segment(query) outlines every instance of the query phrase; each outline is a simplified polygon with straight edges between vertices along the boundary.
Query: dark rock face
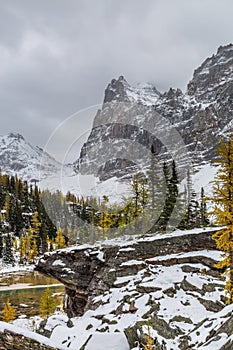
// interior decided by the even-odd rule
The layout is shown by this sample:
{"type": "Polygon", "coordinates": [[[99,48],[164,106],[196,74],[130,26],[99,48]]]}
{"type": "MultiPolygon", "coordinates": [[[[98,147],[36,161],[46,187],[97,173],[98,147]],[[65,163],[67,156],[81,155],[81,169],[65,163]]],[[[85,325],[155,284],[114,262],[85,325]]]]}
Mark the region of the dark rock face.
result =
{"type": "MultiPolygon", "coordinates": [[[[145,334],[143,334],[143,325],[145,328],[145,322],[139,321],[140,322],[136,322],[134,326],[127,328],[125,331],[126,336],[130,346],[130,348],[133,348],[137,343],[140,344],[146,344],[147,342],[147,338],[145,334]]],[[[158,317],[155,316],[152,321],[151,324],[152,327],[156,324],[157,331],[159,335],[166,339],[173,339],[176,337],[175,336],[179,335],[179,331],[172,328],[162,319],[158,317]]],[[[155,344],[157,349],[164,349],[163,344],[160,344],[156,339],[156,344],[155,344]]]]}
{"type": "Polygon", "coordinates": [[[30,338],[20,334],[18,334],[9,330],[3,330],[5,331],[0,331],[0,350],[59,350],[56,348],[48,346],[30,338]]]}
{"type": "MultiPolygon", "coordinates": [[[[215,243],[212,237],[212,233],[203,231],[201,234],[187,234],[183,236],[170,236],[168,239],[161,236],[150,237],[127,243],[123,246],[119,245],[85,246],[75,247],[71,249],[60,250],[53,253],[45,254],[43,258],[39,260],[36,270],[48,276],[54,277],[66,286],[66,290],[65,305],[65,309],[70,317],[82,315],[87,309],[94,309],[98,306],[93,303],[93,298],[109,290],[114,284],[116,277],[129,276],[141,269],[146,260],[158,256],[207,249],[215,249],[215,243]],[[133,259],[143,262],[141,264],[132,264],[128,265],[123,263],[133,259]]],[[[202,264],[214,269],[214,261],[210,259],[203,259],[202,264]]],[[[190,257],[192,263],[194,257],[190,257]]],[[[189,262],[187,257],[185,262],[189,262]]],[[[171,260],[171,265],[175,262],[171,260]]],[[[198,262],[198,258],[194,262],[198,262]]],[[[181,263],[185,263],[182,259],[181,263]]],[[[177,259],[176,263],[180,262],[177,259]]]]}
{"type": "Polygon", "coordinates": [[[233,59],[233,44],[228,45],[224,47],[220,46],[216,54],[211,57],[206,59],[200,67],[195,70],[193,78],[188,85],[188,94],[191,96],[195,96],[197,100],[202,102],[204,101],[211,102],[217,99],[225,91],[228,84],[230,81],[230,86],[232,86],[232,81],[233,75],[232,71],[233,59]]]}
{"type": "MultiPolygon", "coordinates": [[[[93,124],[93,128],[87,141],[82,148],[79,159],[74,165],[83,174],[90,174],[94,172],[101,180],[115,176],[121,177],[125,175],[125,162],[118,163],[126,148],[130,149],[130,145],[121,141],[128,140],[133,144],[150,149],[152,142],[160,160],[169,159],[173,156],[161,141],[160,136],[165,125],[151,128],[149,135],[145,127],[157,114],[166,119],[179,134],[194,165],[199,166],[213,158],[215,151],[219,134],[223,131],[223,135],[232,129],[231,123],[233,110],[233,44],[219,48],[216,54],[209,58],[194,72],[193,79],[189,82],[186,94],[178,89],[171,89],[162,95],[153,87],[132,88],[122,76],[117,80],[113,79],[106,89],[102,109],[98,111],[93,124]],[[114,162],[115,154],[117,159],[114,170],[114,162]],[[111,160],[111,164],[107,161],[111,160]]],[[[128,154],[135,154],[134,164],[147,166],[148,157],[142,157],[133,147],[128,154]]],[[[136,172],[133,164],[131,172],[136,172]]],[[[132,159],[124,156],[123,159],[132,159]]],[[[130,172],[129,167],[126,172],[130,172]]]]}
{"type": "Polygon", "coordinates": [[[119,99],[126,102],[130,102],[129,101],[128,97],[124,88],[128,86],[128,84],[124,78],[123,76],[120,76],[118,80],[114,79],[110,83],[105,91],[104,103],[106,103],[110,102],[114,100],[118,100],[119,99]]]}

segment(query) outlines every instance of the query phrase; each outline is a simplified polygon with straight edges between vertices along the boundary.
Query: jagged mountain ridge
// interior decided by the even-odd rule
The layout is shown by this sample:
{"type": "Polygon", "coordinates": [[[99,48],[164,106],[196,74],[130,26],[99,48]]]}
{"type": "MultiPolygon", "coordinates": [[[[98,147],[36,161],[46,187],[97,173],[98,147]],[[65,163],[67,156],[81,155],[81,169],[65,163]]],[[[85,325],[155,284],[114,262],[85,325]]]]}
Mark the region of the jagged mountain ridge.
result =
{"type": "Polygon", "coordinates": [[[14,175],[16,174],[22,179],[30,181],[34,179],[38,180],[40,176],[45,177],[55,173],[59,170],[61,165],[52,157],[47,153],[43,151],[40,147],[33,146],[25,140],[23,136],[17,133],[10,133],[4,136],[0,136],[0,166],[2,171],[10,175],[14,175]]]}
{"type": "MultiPolygon", "coordinates": [[[[198,169],[201,165],[208,163],[214,156],[217,143],[217,137],[231,128],[233,105],[233,44],[219,48],[216,54],[209,58],[198,68],[194,72],[192,80],[187,84],[187,91],[183,93],[180,89],[171,89],[167,92],[163,93],[158,92],[156,88],[150,85],[136,88],[131,87],[122,75],[117,80],[113,79],[106,89],[103,106],[96,114],[93,124],[93,128],[87,141],[83,146],[78,160],[74,165],[83,174],[88,174],[93,172],[103,180],[115,176],[121,177],[131,171],[136,169],[132,166],[147,162],[139,154],[135,156],[134,162],[122,156],[123,147],[121,140],[130,140],[148,148],[154,143],[159,159],[169,158],[168,149],[162,144],[158,137],[152,137],[144,128],[145,123],[151,122],[157,113],[167,120],[171,127],[177,131],[185,146],[187,154],[190,156],[192,164],[198,169]],[[131,124],[133,119],[137,120],[137,126],[131,124]],[[111,159],[114,153],[116,160],[111,159]],[[92,152],[93,148],[97,148],[96,152],[92,152]],[[122,109],[122,103],[127,107],[122,109]],[[124,118],[128,112],[128,118],[124,118]]],[[[157,136],[163,132],[163,124],[156,132],[157,136]]]]}

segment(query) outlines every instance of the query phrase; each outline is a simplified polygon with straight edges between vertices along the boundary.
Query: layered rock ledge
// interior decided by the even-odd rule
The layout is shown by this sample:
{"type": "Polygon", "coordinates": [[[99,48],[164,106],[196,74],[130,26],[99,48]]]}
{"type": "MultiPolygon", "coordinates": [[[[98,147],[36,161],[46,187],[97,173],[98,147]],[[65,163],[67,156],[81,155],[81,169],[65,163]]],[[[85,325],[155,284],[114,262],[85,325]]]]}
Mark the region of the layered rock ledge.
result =
{"type": "Polygon", "coordinates": [[[66,293],[64,307],[69,317],[81,316],[87,309],[95,309],[97,306],[93,302],[93,298],[102,294],[114,286],[114,283],[118,277],[127,276],[137,273],[148,260],[154,258],[154,264],[177,264],[187,262],[191,259],[190,263],[199,261],[211,271],[215,273],[214,263],[217,262],[210,258],[201,256],[189,257],[179,259],[178,254],[182,253],[216,249],[215,243],[211,236],[216,229],[199,229],[188,231],[178,231],[164,235],[160,234],[156,234],[141,238],[136,238],[108,241],[101,244],[89,245],[79,245],[66,249],[59,250],[51,253],[46,253],[39,261],[36,267],[36,270],[48,276],[52,276],[65,285],[66,293]],[[165,262],[161,257],[166,257],[165,262]],[[168,255],[172,255],[170,260],[168,255]],[[130,260],[130,264],[125,263],[130,260]]]}

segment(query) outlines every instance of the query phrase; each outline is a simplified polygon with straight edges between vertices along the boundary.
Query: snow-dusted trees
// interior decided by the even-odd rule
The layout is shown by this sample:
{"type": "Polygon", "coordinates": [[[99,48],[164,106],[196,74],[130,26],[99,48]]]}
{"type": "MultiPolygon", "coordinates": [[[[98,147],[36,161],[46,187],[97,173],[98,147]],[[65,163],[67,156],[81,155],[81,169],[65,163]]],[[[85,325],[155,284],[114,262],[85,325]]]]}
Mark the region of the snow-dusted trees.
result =
{"type": "Polygon", "coordinates": [[[9,264],[13,265],[15,261],[12,249],[13,245],[12,239],[9,232],[5,238],[5,244],[3,250],[3,261],[5,264],[9,264]]]}
{"type": "Polygon", "coordinates": [[[164,198],[164,205],[160,215],[158,219],[150,231],[156,230],[165,231],[166,228],[175,206],[179,192],[178,188],[179,180],[175,162],[174,159],[171,165],[170,169],[165,161],[163,165],[164,187],[164,192],[163,194],[164,198]]]}

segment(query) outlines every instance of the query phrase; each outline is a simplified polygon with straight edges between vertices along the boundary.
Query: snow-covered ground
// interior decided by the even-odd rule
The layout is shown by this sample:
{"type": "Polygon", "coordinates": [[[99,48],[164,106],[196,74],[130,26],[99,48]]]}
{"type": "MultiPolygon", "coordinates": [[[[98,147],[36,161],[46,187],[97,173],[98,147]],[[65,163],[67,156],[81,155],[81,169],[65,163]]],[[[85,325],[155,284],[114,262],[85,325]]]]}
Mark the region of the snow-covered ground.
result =
{"type": "MultiPolygon", "coordinates": [[[[41,189],[48,189],[53,192],[59,190],[65,194],[69,191],[78,196],[82,196],[86,197],[91,196],[99,198],[103,197],[103,195],[108,195],[110,203],[121,202],[123,196],[127,198],[130,192],[130,187],[129,180],[124,180],[114,177],[105,181],[101,181],[93,175],[86,175],[76,174],[71,167],[65,166],[52,175],[44,177],[43,173],[39,185],[41,189]]],[[[203,187],[206,195],[211,195],[214,177],[215,177],[217,168],[208,164],[206,164],[200,168],[199,171],[192,176],[193,187],[197,195],[200,199],[201,187],[203,187]]],[[[186,179],[181,184],[182,191],[186,181],[186,179]]]]}
{"type": "Polygon", "coordinates": [[[0,276],[3,276],[11,274],[16,274],[20,272],[32,272],[34,270],[35,266],[36,265],[23,265],[15,264],[14,266],[8,265],[3,265],[1,259],[0,260],[0,276]]]}
{"type": "Polygon", "coordinates": [[[217,167],[209,164],[204,164],[206,165],[202,166],[198,172],[194,174],[192,178],[193,184],[194,189],[198,196],[200,196],[201,188],[202,187],[204,188],[205,194],[206,195],[211,195],[212,193],[212,191],[213,181],[217,171],[217,167]]]}
{"type": "MultiPolygon", "coordinates": [[[[181,264],[170,266],[155,266],[148,263],[146,267],[142,268],[137,274],[129,276],[118,277],[115,283],[115,287],[106,292],[102,295],[95,298],[96,311],[88,311],[81,317],[72,319],[73,324],[73,328],[68,328],[65,324],[56,326],[52,333],[51,339],[60,344],[60,348],[65,345],[65,349],[80,349],[85,342],[88,344],[85,349],[90,350],[107,348],[115,350],[129,350],[124,334],[124,330],[139,321],[145,320],[144,315],[148,314],[150,318],[156,317],[165,321],[170,329],[179,331],[177,336],[173,339],[165,339],[168,350],[179,350],[179,344],[182,333],[191,334],[191,344],[197,343],[196,349],[203,349],[197,344],[204,342],[213,327],[207,325],[206,321],[205,330],[199,337],[195,338],[195,329],[202,320],[213,320],[216,329],[220,326],[221,322],[219,318],[219,314],[206,309],[201,299],[213,302],[218,301],[220,304],[220,299],[223,294],[223,286],[224,282],[210,276],[201,272],[203,264],[193,264],[191,265],[195,272],[185,272],[187,264],[181,264]],[[194,290],[186,290],[183,286],[185,282],[193,286],[194,290]],[[134,302],[135,310],[134,314],[130,312],[130,306],[134,302]],[[207,285],[212,285],[212,291],[205,290],[207,285]],[[172,290],[174,294],[169,296],[168,290],[172,290]],[[153,305],[157,305],[158,309],[153,308],[153,305]],[[121,310],[121,312],[116,312],[116,310],[121,310]],[[180,320],[176,317],[180,315],[180,320]]],[[[211,257],[215,259],[219,257],[219,252],[213,251],[204,251],[202,255],[211,257]]],[[[153,336],[156,336],[160,344],[164,338],[159,331],[153,331],[153,336]]],[[[56,316],[52,316],[47,323],[51,324],[51,321],[56,324],[56,316]]],[[[229,315],[229,307],[226,307],[228,311],[223,313],[226,320],[229,315]]],[[[223,333],[223,343],[226,337],[223,333]]],[[[201,256],[202,251],[196,253],[201,256]]],[[[187,258],[189,253],[184,253],[187,258]]],[[[189,256],[193,256],[192,252],[189,256]]],[[[209,347],[205,349],[213,349],[209,347]]]]}
{"type": "Polygon", "coordinates": [[[129,191],[129,184],[126,182],[120,181],[115,177],[102,182],[96,177],[92,175],[86,175],[76,174],[71,167],[65,167],[53,175],[41,179],[39,185],[41,189],[48,189],[53,192],[60,190],[64,195],[69,191],[77,196],[91,197],[101,198],[106,194],[109,198],[110,203],[121,202],[123,194],[126,198],[129,191]]]}
{"type": "MultiPolygon", "coordinates": [[[[8,330],[22,335],[26,337],[32,338],[42,344],[44,344],[53,347],[57,346],[56,342],[53,340],[51,341],[50,339],[40,335],[40,334],[35,333],[23,328],[17,326],[13,324],[10,324],[3,322],[0,321],[0,331],[3,332],[4,330],[8,330]]],[[[60,347],[59,349],[66,349],[60,347]]],[[[58,345],[59,347],[59,344],[58,345]]]]}
{"type": "MultiPolygon", "coordinates": [[[[215,336],[208,338],[215,330],[216,334],[221,326],[230,319],[233,310],[233,306],[224,306],[222,299],[224,295],[224,280],[213,273],[205,263],[206,257],[215,261],[221,260],[221,252],[214,250],[203,250],[152,257],[144,260],[135,260],[133,253],[132,243],[136,243],[139,237],[135,237],[130,241],[128,237],[105,241],[104,245],[119,245],[121,251],[130,252],[132,259],[122,263],[118,268],[122,271],[127,271],[117,277],[113,287],[93,299],[93,310],[86,311],[83,316],[71,319],[72,327],[65,314],[57,313],[49,317],[45,329],[51,333],[49,344],[63,350],[79,350],[86,343],[84,350],[101,350],[105,348],[113,350],[138,350],[137,343],[130,347],[125,334],[125,330],[136,325],[138,336],[147,332],[146,320],[149,318],[153,326],[151,333],[161,344],[164,340],[168,350],[179,350],[181,341],[185,336],[188,340],[190,348],[200,350],[218,350],[231,339],[224,330],[215,336]],[[198,256],[198,262],[192,262],[194,256],[198,256]],[[144,323],[145,326],[140,326],[140,321],[144,323]],[[173,258],[177,259],[172,263],[173,258]]],[[[148,237],[140,238],[140,242],[145,240],[155,244],[161,239],[179,235],[202,234],[203,228],[183,231],[178,230],[164,235],[158,234],[148,237]]],[[[38,317],[34,321],[21,316],[11,327],[21,327],[28,332],[36,329],[40,321],[38,317]]],[[[81,245],[63,249],[68,253],[73,250],[80,249],[93,249],[93,245],[81,245]]],[[[96,247],[95,253],[103,260],[100,242],[96,247]]],[[[40,341],[46,344],[47,340],[40,336],[40,341]]],[[[206,231],[216,230],[216,228],[206,228],[206,231]]],[[[0,329],[7,326],[0,323],[0,329]]],[[[56,260],[55,265],[63,262],[56,260]]],[[[32,337],[36,337],[30,333],[25,333],[32,337]]]]}

